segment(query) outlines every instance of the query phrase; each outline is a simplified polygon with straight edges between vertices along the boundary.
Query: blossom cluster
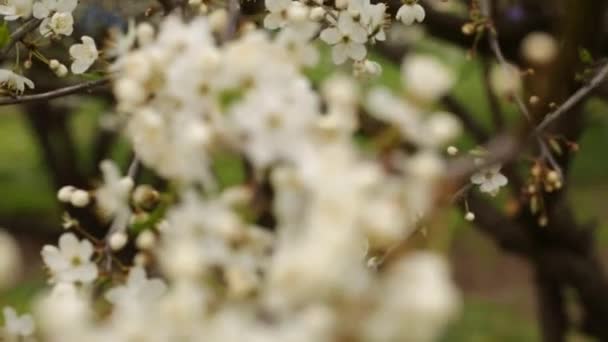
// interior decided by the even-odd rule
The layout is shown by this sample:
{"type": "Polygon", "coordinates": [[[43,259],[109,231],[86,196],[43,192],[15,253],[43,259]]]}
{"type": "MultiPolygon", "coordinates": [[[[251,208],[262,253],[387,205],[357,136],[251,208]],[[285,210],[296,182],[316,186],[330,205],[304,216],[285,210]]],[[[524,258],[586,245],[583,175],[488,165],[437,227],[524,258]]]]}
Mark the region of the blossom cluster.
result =
{"type": "MultiPolygon", "coordinates": [[[[367,59],[366,43],[385,40],[385,5],[356,0],[336,2],[335,7],[271,0],[263,25],[277,34],[253,26],[226,38],[226,23],[217,12],[184,21],[178,14],[165,17],[157,29],[149,23],[131,24],[126,34],[117,36],[112,49],[103,54],[111,59],[112,86],[116,102],[117,119],[135,154],[134,166],[141,165],[170,183],[164,190],[138,183],[131,169],[124,175],[115,163],[105,160],[100,166],[103,178],[100,186],[90,190],[67,186],[58,191],[59,201],[80,208],[94,208],[109,226],[105,238],[92,237],[76,218],[66,217],[58,245],[46,245],[41,252],[52,288],[34,303],[34,316],[20,316],[11,308],[5,308],[6,325],[2,333],[11,338],[40,338],[45,341],[341,341],[433,341],[458,310],[460,300],[443,257],[427,251],[406,251],[400,246],[422,226],[422,219],[434,209],[437,184],[446,168],[441,149],[460,134],[460,122],[449,113],[435,110],[434,104],[454,86],[454,75],[438,61],[422,54],[406,58],[402,66],[405,98],[382,88],[362,89],[352,76],[335,73],[315,88],[301,68],[317,64],[318,50],[314,36],[331,45],[334,63],[354,60],[356,69],[377,72],[379,67],[367,59]],[[363,109],[387,131],[398,130],[397,142],[412,145],[410,149],[391,148],[384,156],[363,150],[357,140],[363,109]],[[239,184],[222,185],[215,168],[217,156],[236,156],[251,170],[239,184]],[[272,216],[272,223],[259,219],[259,207],[272,216]]],[[[49,0],[34,3],[32,15],[41,20],[42,35],[68,35],[73,1],[49,0]]],[[[88,70],[100,55],[92,38],[84,37],[68,51],[75,60],[70,69],[76,75],[88,70]]],[[[424,20],[424,9],[414,1],[406,1],[396,16],[406,24],[424,20]]],[[[10,1],[1,14],[27,18],[18,1],[10,1]]],[[[9,73],[15,88],[21,93],[28,82],[9,73]]],[[[63,64],[49,63],[56,74],[63,64]]]]}
{"type": "MultiPolygon", "coordinates": [[[[24,64],[28,69],[32,64],[31,57],[36,58],[45,64],[57,77],[64,77],[68,75],[68,69],[65,64],[56,59],[49,59],[35,46],[42,45],[42,41],[50,39],[58,40],[72,36],[74,29],[74,19],[73,14],[78,4],[78,0],[7,0],[0,7],[0,14],[7,21],[24,21],[22,29],[26,29],[30,23],[35,23],[39,31],[39,36],[31,39],[34,43],[27,45],[29,58],[24,64]]],[[[82,44],[73,44],[69,50],[70,57],[72,61],[70,69],[74,75],[79,75],[88,71],[98,58],[99,54],[95,42],[90,36],[81,36],[82,44]]],[[[35,86],[34,82],[20,74],[21,66],[16,64],[12,70],[6,69],[0,69],[0,89],[12,95],[21,95],[28,88],[33,89],[35,86]]]]}
{"type": "MultiPolygon", "coordinates": [[[[366,43],[384,42],[387,38],[386,29],[391,23],[390,17],[387,12],[387,6],[381,2],[372,4],[369,0],[343,0],[335,1],[334,6],[328,6],[322,1],[266,0],[265,5],[269,12],[264,19],[264,26],[269,29],[286,28],[295,35],[301,35],[296,39],[309,40],[318,34],[321,40],[332,47],[332,56],[334,63],[341,64],[351,59],[359,69],[371,74],[378,74],[380,70],[380,65],[367,59],[367,52],[366,43]],[[310,35],[311,30],[314,34],[310,35]]],[[[396,15],[396,19],[408,26],[425,19],[425,12],[423,7],[415,1],[408,0],[401,6],[396,15]]]]}

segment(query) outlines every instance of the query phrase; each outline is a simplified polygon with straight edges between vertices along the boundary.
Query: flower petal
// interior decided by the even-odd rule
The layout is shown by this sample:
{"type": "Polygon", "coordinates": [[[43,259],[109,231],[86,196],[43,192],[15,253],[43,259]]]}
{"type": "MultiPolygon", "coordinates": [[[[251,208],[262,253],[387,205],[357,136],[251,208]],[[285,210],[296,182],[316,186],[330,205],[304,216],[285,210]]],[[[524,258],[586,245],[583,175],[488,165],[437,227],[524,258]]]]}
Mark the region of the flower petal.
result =
{"type": "Polygon", "coordinates": [[[340,31],[336,28],[331,27],[333,28],[328,28],[322,31],[320,35],[320,38],[326,43],[332,45],[337,43],[341,40],[343,36],[340,31]]]}
{"type": "Polygon", "coordinates": [[[359,61],[364,59],[366,55],[366,50],[365,45],[357,43],[352,42],[348,44],[348,53],[350,57],[354,60],[355,60],[359,61]]]}
{"type": "Polygon", "coordinates": [[[345,62],[348,56],[347,46],[344,44],[336,44],[332,49],[332,58],[334,63],[337,64],[341,64],[345,62]]]}

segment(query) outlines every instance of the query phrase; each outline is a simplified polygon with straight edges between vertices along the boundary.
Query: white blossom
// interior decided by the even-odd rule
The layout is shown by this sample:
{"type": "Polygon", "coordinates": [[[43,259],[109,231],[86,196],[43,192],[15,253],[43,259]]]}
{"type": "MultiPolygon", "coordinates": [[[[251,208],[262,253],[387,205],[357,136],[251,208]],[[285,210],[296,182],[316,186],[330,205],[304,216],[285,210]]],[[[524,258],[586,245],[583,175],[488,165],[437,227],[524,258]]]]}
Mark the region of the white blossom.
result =
{"type": "Polygon", "coordinates": [[[97,203],[103,214],[110,216],[120,216],[130,212],[130,209],[128,203],[129,195],[134,185],[133,180],[129,177],[122,177],[118,166],[113,162],[109,160],[105,160],[100,163],[100,168],[103,175],[103,183],[96,191],[95,196],[97,203]]]}
{"type": "Polygon", "coordinates": [[[518,93],[523,89],[523,82],[521,77],[521,73],[518,67],[512,64],[508,64],[504,65],[500,64],[494,64],[490,71],[490,86],[495,93],[500,96],[508,97],[518,93]]]}
{"type": "Polygon", "coordinates": [[[336,26],[327,28],[322,31],[320,36],[322,40],[328,44],[333,45],[332,50],[332,57],[335,64],[342,64],[349,58],[356,60],[363,60],[367,52],[364,44],[367,40],[367,31],[360,25],[346,12],[341,12],[336,26]]]}
{"type": "Polygon", "coordinates": [[[23,76],[17,74],[9,70],[4,69],[0,69],[0,87],[10,92],[18,95],[24,93],[26,86],[31,89],[35,88],[34,87],[34,83],[29,79],[23,76]]]}
{"type": "Polygon", "coordinates": [[[360,24],[367,29],[370,38],[375,41],[384,41],[386,38],[386,34],[384,30],[386,11],[386,5],[382,3],[371,4],[369,0],[351,0],[348,5],[347,12],[356,19],[360,24]]]}
{"type": "Polygon", "coordinates": [[[68,202],[78,190],[92,195],[89,205],[112,221],[107,237],[98,245],[100,257],[124,247],[132,236],[139,252],[124,264],[132,266],[125,278],[124,267],[104,267],[102,287],[83,286],[98,278],[92,244],[67,233],[60,237],[59,248],[46,245],[41,253],[56,287],[36,304],[41,338],[52,342],[109,341],[241,341],[246,330],[246,341],[334,341],[347,336],[363,341],[430,341],[439,335],[458,307],[458,297],[442,259],[429,253],[417,254],[397,253],[387,269],[379,272],[366,264],[381,265],[383,256],[418,229],[422,218],[434,210],[436,187],[446,169],[441,145],[456,136],[460,124],[448,113],[430,111],[436,99],[450,88],[433,79],[433,97],[419,99],[410,88],[410,99],[403,99],[385,89],[373,89],[365,102],[367,89],[347,74],[335,73],[317,85],[304,76],[303,67],[314,65],[319,54],[314,39],[322,27],[321,39],[332,45],[333,60],[339,64],[351,59],[356,73],[379,74],[381,65],[366,59],[365,42],[384,40],[385,5],[356,0],[336,2],[337,11],[295,1],[268,1],[267,26],[280,28],[276,33],[244,24],[232,40],[222,40],[222,13],[215,24],[203,16],[184,22],[177,13],[163,18],[156,31],[149,26],[132,27],[111,54],[114,92],[118,103],[116,115],[139,161],[170,184],[166,192],[143,185],[132,194],[134,181],[109,160],[100,163],[104,180],[88,191],[66,186],[57,193],[61,201],[68,202]],[[403,140],[417,147],[381,156],[362,150],[357,141],[362,103],[373,117],[397,128],[403,140]],[[227,188],[217,171],[224,157],[234,156],[250,167],[251,177],[227,188]],[[158,278],[148,278],[145,266],[153,266],[158,278]],[[270,209],[275,223],[258,215],[270,209]],[[410,320],[414,326],[395,324],[397,318],[410,320]],[[105,292],[106,305],[99,306],[99,291],[105,292]],[[118,230],[131,224],[134,231],[118,230]]]}
{"type": "Polygon", "coordinates": [[[559,44],[556,38],[549,33],[541,32],[533,32],[526,35],[521,44],[521,54],[530,62],[539,65],[545,65],[551,63],[557,56],[559,52],[559,44]]]}
{"type": "Polygon", "coordinates": [[[404,3],[399,9],[396,15],[396,19],[401,21],[404,25],[411,25],[416,22],[422,22],[425,18],[426,14],[424,8],[420,4],[416,3],[410,4],[404,3]]]}
{"type": "Polygon", "coordinates": [[[276,29],[281,27],[285,25],[288,19],[288,11],[293,2],[292,0],[265,0],[265,5],[269,12],[264,19],[264,27],[271,29],[276,29]]]}
{"type": "Polygon", "coordinates": [[[5,326],[4,327],[4,337],[10,340],[18,340],[25,337],[31,336],[34,332],[34,328],[35,328],[33,319],[31,315],[26,314],[19,316],[13,307],[4,307],[3,310],[5,326]]]}
{"type": "Polygon", "coordinates": [[[16,20],[20,18],[27,18],[31,15],[32,9],[32,0],[5,0],[0,6],[0,15],[3,15],[5,20],[10,21],[16,20]]]}
{"type": "Polygon", "coordinates": [[[44,19],[48,17],[57,12],[62,13],[72,13],[78,5],[78,0],[40,0],[35,2],[33,6],[33,16],[38,19],[44,19]]]}
{"type": "Polygon", "coordinates": [[[59,240],[59,248],[51,245],[45,245],[41,252],[43,259],[51,274],[51,281],[57,283],[65,282],[72,283],[77,282],[86,284],[96,280],[98,273],[97,266],[90,260],[94,252],[93,245],[87,240],[79,241],[75,235],[71,233],[63,233],[59,240]]]}
{"type": "Polygon", "coordinates": [[[74,19],[71,13],[65,12],[56,12],[49,18],[44,19],[40,26],[40,30],[41,34],[45,36],[50,34],[70,36],[73,32],[74,19]]]}
{"type": "Polygon", "coordinates": [[[405,57],[401,70],[402,81],[405,85],[406,89],[414,96],[421,100],[429,102],[434,101],[438,99],[449,91],[453,85],[455,81],[453,73],[447,67],[434,57],[425,55],[414,55],[405,57]]]}
{"type": "Polygon", "coordinates": [[[129,272],[127,280],[125,285],[118,286],[111,289],[105,294],[106,299],[113,304],[121,306],[130,305],[139,305],[152,302],[159,299],[161,295],[163,295],[166,290],[166,285],[161,279],[148,279],[145,270],[140,267],[133,267],[129,272]]]}
{"type": "MultiPolygon", "coordinates": [[[[124,33],[116,28],[110,30],[110,38],[107,43],[106,47],[104,51],[104,55],[110,58],[118,57],[119,58],[125,55],[128,51],[132,49],[137,39],[137,32],[136,25],[134,20],[130,20],[128,24],[127,31],[124,33]]],[[[115,64],[114,68],[117,66],[115,64]]]]}
{"type": "Polygon", "coordinates": [[[495,165],[493,166],[484,168],[478,172],[472,175],[470,180],[474,184],[479,186],[480,191],[487,193],[493,196],[497,195],[501,187],[507,185],[508,179],[500,172],[501,166],[499,165],[495,165]]]}
{"type": "Polygon", "coordinates": [[[74,61],[71,66],[72,73],[77,74],[81,74],[87,71],[91,66],[97,59],[99,55],[95,42],[92,38],[84,35],[81,39],[83,43],[81,44],[75,44],[70,47],[69,52],[74,61]]]}

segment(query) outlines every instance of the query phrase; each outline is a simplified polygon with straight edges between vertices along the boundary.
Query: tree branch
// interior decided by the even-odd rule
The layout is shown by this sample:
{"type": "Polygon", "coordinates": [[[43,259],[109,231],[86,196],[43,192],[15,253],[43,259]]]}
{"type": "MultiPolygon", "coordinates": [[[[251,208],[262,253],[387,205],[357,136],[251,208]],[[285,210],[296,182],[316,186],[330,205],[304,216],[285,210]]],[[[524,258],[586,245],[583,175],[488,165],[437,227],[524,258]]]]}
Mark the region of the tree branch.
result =
{"type": "Polygon", "coordinates": [[[98,87],[106,85],[110,82],[110,78],[108,77],[102,79],[65,87],[43,93],[10,98],[0,98],[0,106],[20,104],[49,100],[74,94],[91,90],[98,87]]]}
{"type": "Polygon", "coordinates": [[[5,47],[0,50],[0,63],[4,61],[17,42],[24,38],[27,34],[38,28],[41,22],[42,21],[38,19],[32,18],[24,23],[21,27],[17,28],[10,36],[9,40],[5,47]]]}
{"type": "Polygon", "coordinates": [[[598,73],[591,79],[591,81],[582,87],[569,98],[558,108],[553,112],[547,115],[537,127],[536,126],[535,132],[539,134],[549,126],[553,122],[558,119],[591,94],[591,92],[601,85],[608,75],[608,63],[605,63],[600,69],[598,73]]]}

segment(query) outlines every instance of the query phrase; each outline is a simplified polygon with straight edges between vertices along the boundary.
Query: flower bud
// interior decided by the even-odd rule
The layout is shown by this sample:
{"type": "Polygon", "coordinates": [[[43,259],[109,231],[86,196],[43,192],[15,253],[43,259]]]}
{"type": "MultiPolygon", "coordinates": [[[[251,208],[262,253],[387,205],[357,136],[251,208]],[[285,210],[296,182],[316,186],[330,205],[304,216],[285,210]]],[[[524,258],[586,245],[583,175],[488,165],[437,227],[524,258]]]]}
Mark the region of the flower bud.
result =
{"type": "Polygon", "coordinates": [[[73,194],[76,189],[74,186],[69,185],[63,187],[58,191],[57,196],[58,200],[62,202],[67,203],[71,201],[71,198],[73,194]]]}
{"type": "Polygon", "coordinates": [[[459,151],[457,147],[453,146],[448,146],[447,151],[448,155],[453,156],[457,155],[459,151]]]}
{"type": "Polygon", "coordinates": [[[55,70],[55,74],[59,77],[62,78],[68,75],[68,70],[66,66],[62,64],[60,64],[58,68],[55,70]]]}
{"type": "Polygon", "coordinates": [[[115,251],[121,250],[126,245],[128,241],[128,237],[125,233],[121,232],[117,232],[119,233],[113,233],[110,237],[108,242],[111,249],[115,251]]]}
{"type": "Polygon", "coordinates": [[[475,26],[474,24],[469,22],[469,23],[464,24],[461,29],[463,34],[467,35],[471,35],[475,33],[475,26]]]}
{"type": "Polygon", "coordinates": [[[312,9],[309,14],[309,19],[313,21],[318,21],[322,20],[326,12],[324,8],[322,7],[316,7],[312,9]]]}
{"type": "Polygon", "coordinates": [[[552,35],[542,32],[534,32],[527,35],[522,42],[521,49],[522,55],[530,62],[539,65],[545,65],[554,61],[559,51],[558,43],[552,35]]]}
{"type": "Polygon", "coordinates": [[[474,213],[469,211],[470,212],[467,212],[465,216],[465,220],[469,221],[470,222],[474,221],[475,219],[475,215],[474,213]]]}
{"type": "Polygon", "coordinates": [[[88,192],[83,190],[77,189],[76,188],[70,197],[70,202],[73,206],[83,208],[81,207],[86,207],[90,202],[90,196],[88,192]]]}
{"type": "Polygon", "coordinates": [[[139,234],[139,235],[136,240],[136,244],[137,248],[143,250],[147,250],[151,249],[155,246],[156,242],[156,237],[154,233],[150,230],[146,230],[139,234]]]}
{"type": "Polygon", "coordinates": [[[59,67],[61,64],[58,60],[54,59],[53,59],[49,61],[49,67],[51,70],[56,71],[59,67]]]}
{"type": "Polygon", "coordinates": [[[145,210],[152,210],[159,202],[160,196],[158,192],[154,188],[149,185],[139,185],[133,193],[132,198],[135,205],[145,210]]]}
{"type": "Polygon", "coordinates": [[[291,6],[288,9],[287,15],[288,15],[289,20],[290,20],[294,22],[302,22],[306,20],[309,14],[308,7],[296,2],[293,2],[291,6]]]}

